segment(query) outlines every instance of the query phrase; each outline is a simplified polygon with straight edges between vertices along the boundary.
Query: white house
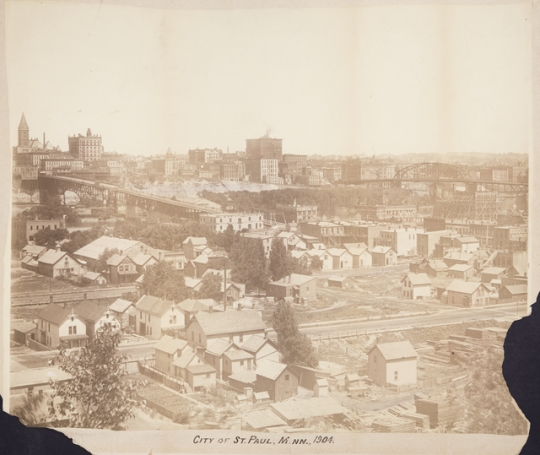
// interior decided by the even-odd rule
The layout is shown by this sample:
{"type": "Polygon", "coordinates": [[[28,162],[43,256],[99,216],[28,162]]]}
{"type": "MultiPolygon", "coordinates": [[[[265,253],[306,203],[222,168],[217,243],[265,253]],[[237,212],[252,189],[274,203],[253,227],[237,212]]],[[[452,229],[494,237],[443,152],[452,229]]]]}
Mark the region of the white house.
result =
{"type": "Polygon", "coordinates": [[[399,386],[416,384],[417,380],[417,353],[411,344],[408,340],[404,341],[378,344],[371,349],[368,353],[368,364],[367,369],[368,377],[373,380],[375,384],[382,386],[388,384],[399,386]]]}
{"type": "Polygon", "coordinates": [[[424,273],[407,273],[401,281],[402,285],[402,296],[407,299],[416,299],[424,297],[429,298],[431,295],[431,281],[428,275],[424,273]]]}

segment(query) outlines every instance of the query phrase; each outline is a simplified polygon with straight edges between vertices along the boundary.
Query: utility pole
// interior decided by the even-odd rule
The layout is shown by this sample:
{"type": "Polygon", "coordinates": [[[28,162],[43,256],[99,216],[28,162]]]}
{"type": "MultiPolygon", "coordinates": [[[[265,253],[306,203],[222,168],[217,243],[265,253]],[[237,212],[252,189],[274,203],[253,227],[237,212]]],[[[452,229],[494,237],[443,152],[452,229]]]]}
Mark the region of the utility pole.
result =
{"type": "Polygon", "coordinates": [[[227,259],[229,258],[225,257],[224,260],[224,287],[223,296],[224,306],[224,310],[226,310],[227,306],[227,259]]]}

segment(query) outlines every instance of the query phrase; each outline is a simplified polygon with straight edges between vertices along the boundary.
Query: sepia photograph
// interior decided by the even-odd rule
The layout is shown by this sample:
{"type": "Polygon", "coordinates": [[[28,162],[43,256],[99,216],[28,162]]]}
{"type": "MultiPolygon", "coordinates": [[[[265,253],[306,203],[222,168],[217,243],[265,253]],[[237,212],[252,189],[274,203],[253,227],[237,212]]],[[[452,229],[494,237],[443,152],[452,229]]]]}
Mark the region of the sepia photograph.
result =
{"type": "Polygon", "coordinates": [[[539,210],[529,199],[529,183],[533,184],[533,38],[538,15],[532,3],[484,4],[394,4],[278,2],[110,1],[9,1],[4,2],[5,66],[8,104],[4,177],[11,234],[6,240],[4,319],[9,321],[9,346],[3,347],[9,376],[3,380],[3,407],[25,426],[60,430],[93,453],[322,453],[518,453],[527,439],[530,424],[511,394],[502,372],[506,335],[513,322],[529,315],[539,289],[529,223],[539,210]]]}

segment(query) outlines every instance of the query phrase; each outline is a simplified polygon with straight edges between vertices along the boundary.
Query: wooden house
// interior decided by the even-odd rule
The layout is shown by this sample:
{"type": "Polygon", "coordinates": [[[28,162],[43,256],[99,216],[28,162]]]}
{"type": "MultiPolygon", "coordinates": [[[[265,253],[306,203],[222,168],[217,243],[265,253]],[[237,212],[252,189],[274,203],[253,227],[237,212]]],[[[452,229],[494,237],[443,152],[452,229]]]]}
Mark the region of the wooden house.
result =
{"type": "Polygon", "coordinates": [[[428,275],[424,273],[407,273],[401,281],[402,285],[402,297],[409,299],[427,298],[431,297],[431,281],[428,275]]]}
{"type": "Polygon", "coordinates": [[[416,384],[417,380],[417,353],[411,344],[408,340],[404,341],[378,344],[371,349],[368,353],[368,361],[367,370],[368,376],[375,384],[383,386],[383,385],[390,384],[398,386],[416,384]]]}
{"type": "Polygon", "coordinates": [[[376,246],[371,250],[372,262],[372,266],[382,266],[395,265],[397,262],[397,255],[394,250],[390,247],[386,246],[376,246]]]}
{"type": "Polygon", "coordinates": [[[84,322],[72,309],[63,307],[56,304],[49,304],[40,311],[37,316],[38,321],[37,326],[37,341],[44,345],[55,349],[63,342],[69,348],[83,346],[87,344],[89,337],[86,332],[86,326],[84,322]]]}
{"type": "Polygon", "coordinates": [[[157,339],[161,338],[163,330],[170,329],[179,329],[184,327],[184,316],[175,303],[172,301],[157,297],[148,295],[144,295],[135,303],[136,313],[136,332],[140,335],[145,336],[151,339],[157,339]]]}
{"type": "Polygon", "coordinates": [[[191,345],[200,346],[206,348],[210,340],[221,339],[241,345],[251,336],[257,334],[265,337],[266,329],[266,325],[257,311],[249,309],[242,309],[238,310],[229,310],[222,312],[214,312],[212,313],[200,312],[193,316],[186,327],[187,340],[191,345]]]}
{"type": "Polygon", "coordinates": [[[255,392],[267,391],[272,401],[277,402],[285,400],[298,394],[298,374],[285,364],[268,360],[260,360],[257,365],[256,373],[255,392]]]}
{"type": "Polygon", "coordinates": [[[268,283],[266,287],[266,297],[273,297],[276,299],[282,299],[287,297],[291,297],[298,301],[317,298],[317,285],[316,278],[312,276],[293,273],[279,280],[268,283]]]}

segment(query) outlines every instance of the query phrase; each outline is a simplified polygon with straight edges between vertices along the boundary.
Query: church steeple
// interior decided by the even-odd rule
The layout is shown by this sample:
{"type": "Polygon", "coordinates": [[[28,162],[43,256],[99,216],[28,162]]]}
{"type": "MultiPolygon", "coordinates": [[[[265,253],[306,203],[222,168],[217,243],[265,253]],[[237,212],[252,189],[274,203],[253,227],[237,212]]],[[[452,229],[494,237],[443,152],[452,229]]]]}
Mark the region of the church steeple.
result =
{"type": "Polygon", "coordinates": [[[29,147],[29,128],[25,118],[25,116],[23,112],[19,125],[18,130],[18,146],[21,147],[29,147]]]}

